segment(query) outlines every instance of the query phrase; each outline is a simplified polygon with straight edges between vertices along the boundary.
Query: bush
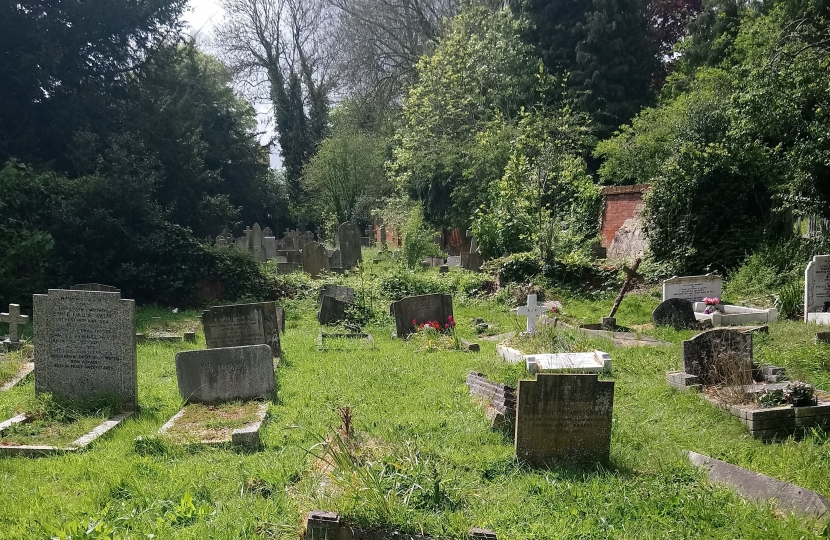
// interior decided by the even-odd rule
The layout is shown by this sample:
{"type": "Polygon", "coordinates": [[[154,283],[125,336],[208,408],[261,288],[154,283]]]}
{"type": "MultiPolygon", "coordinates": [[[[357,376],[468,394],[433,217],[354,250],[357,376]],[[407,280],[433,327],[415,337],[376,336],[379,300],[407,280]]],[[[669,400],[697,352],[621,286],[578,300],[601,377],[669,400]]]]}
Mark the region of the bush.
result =
{"type": "Polygon", "coordinates": [[[524,283],[528,281],[533,277],[541,273],[542,267],[537,255],[531,252],[526,252],[522,253],[518,253],[488,261],[484,266],[484,271],[497,277],[501,286],[510,283],[524,283]]]}
{"type": "Polygon", "coordinates": [[[436,235],[435,231],[428,229],[424,224],[423,210],[420,206],[416,206],[410,213],[409,218],[403,230],[403,249],[404,261],[409,269],[417,268],[421,261],[428,256],[437,256],[441,253],[438,245],[433,241],[436,235]]]}
{"type": "Polygon", "coordinates": [[[494,285],[487,274],[474,273],[462,270],[455,270],[447,274],[440,274],[432,272],[415,272],[398,269],[380,278],[380,291],[392,300],[399,300],[404,297],[409,296],[428,294],[458,294],[471,297],[489,294],[494,290],[494,285]]]}

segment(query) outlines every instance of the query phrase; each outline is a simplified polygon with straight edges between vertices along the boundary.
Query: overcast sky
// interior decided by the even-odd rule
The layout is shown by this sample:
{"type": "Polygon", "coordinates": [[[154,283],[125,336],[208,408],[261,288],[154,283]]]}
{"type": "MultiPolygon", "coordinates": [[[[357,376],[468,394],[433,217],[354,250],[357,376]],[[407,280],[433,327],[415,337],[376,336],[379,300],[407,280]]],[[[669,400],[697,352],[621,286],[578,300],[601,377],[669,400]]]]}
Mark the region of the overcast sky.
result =
{"type": "MultiPolygon", "coordinates": [[[[222,19],[223,13],[217,0],[190,0],[190,6],[185,12],[184,19],[191,29],[191,33],[197,33],[197,43],[201,42],[210,34],[212,27],[222,19]]],[[[263,144],[273,137],[273,126],[268,126],[268,114],[267,107],[258,106],[257,110],[259,114],[259,131],[268,131],[259,141],[263,144]]],[[[271,148],[271,167],[281,167],[281,162],[277,148],[271,148]]]]}

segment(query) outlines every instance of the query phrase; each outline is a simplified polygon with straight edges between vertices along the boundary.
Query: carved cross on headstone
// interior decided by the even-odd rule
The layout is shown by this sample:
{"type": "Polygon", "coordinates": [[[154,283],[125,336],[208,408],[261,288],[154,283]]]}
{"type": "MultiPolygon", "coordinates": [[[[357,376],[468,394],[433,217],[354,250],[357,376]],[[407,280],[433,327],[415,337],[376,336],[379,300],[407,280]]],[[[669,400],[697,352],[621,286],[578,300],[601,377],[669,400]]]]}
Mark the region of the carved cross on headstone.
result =
{"type": "Polygon", "coordinates": [[[546,307],[537,304],[537,294],[531,294],[527,296],[527,305],[518,307],[516,311],[518,315],[527,317],[527,323],[526,327],[527,333],[535,333],[536,327],[536,318],[546,312],[546,307]]]}
{"type": "Polygon", "coordinates": [[[19,325],[24,325],[29,321],[29,316],[23,315],[20,314],[20,306],[17,304],[9,304],[9,313],[0,313],[0,322],[5,322],[9,324],[9,336],[8,341],[14,344],[19,343],[20,340],[19,325]]]}

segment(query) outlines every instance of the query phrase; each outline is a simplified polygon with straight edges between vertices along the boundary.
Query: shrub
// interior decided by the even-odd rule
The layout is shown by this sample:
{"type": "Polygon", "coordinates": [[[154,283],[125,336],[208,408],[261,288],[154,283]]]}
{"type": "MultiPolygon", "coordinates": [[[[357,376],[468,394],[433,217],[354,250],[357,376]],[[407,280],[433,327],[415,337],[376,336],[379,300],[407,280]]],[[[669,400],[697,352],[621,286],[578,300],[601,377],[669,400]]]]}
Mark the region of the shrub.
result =
{"type": "Polygon", "coordinates": [[[523,252],[491,260],[485,263],[484,270],[488,273],[497,277],[500,284],[504,285],[508,283],[523,283],[528,281],[533,277],[541,273],[542,267],[537,255],[531,252],[523,252]]]}
{"type": "Polygon", "coordinates": [[[409,218],[403,230],[403,249],[404,261],[408,267],[412,269],[417,268],[421,261],[428,256],[436,256],[440,254],[439,246],[434,242],[435,232],[427,228],[424,224],[423,210],[420,206],[416,206],[410,213],[409,218]]]}

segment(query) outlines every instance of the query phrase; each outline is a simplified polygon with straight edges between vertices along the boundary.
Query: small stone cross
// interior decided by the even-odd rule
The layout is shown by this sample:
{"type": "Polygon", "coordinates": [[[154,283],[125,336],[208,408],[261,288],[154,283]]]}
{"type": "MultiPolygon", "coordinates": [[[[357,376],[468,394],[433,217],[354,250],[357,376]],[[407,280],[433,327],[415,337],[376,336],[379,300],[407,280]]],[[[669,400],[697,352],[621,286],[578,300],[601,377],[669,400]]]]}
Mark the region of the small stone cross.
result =
{"type": "Polygon", "coordinates": [[[29,316],[23,315],[20,314],[20,306],[17,304],[9,304],[9,313],[0,313],[0,322],[7,322],[9,325],[9,337],[8,341],[11,343],[19,343],[20,338],[18,325],[24,325],[29,321],[29,316]]]}
{"type": "Polygon", "coordinates": [[[527,333],[535,333],[536,327],[536,317],[545,313],[546,313],[546,307],[537,304],[537,294],[531,294],[527,296],[527,305],[518,307],[516,311],[518,315],[527,317],[527,333]]]}
{"type": "Polygon", "coordinates": [[[315,229],[315,235],[318,240],[320,240],[322,239],[323,231],[319,226],[315,229]]]}

